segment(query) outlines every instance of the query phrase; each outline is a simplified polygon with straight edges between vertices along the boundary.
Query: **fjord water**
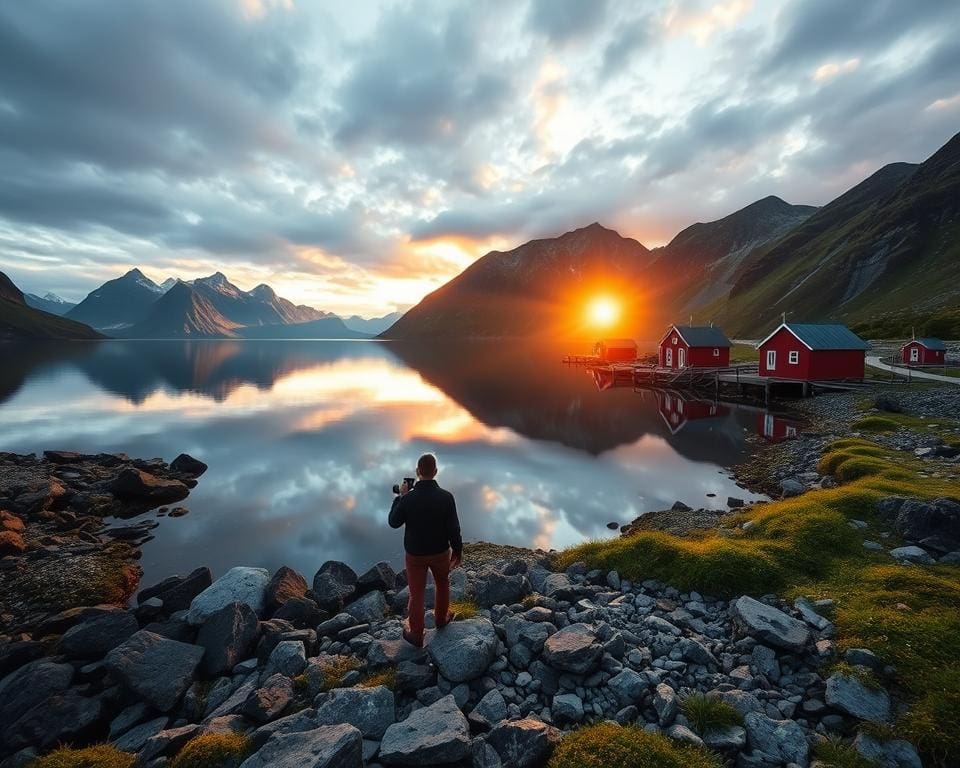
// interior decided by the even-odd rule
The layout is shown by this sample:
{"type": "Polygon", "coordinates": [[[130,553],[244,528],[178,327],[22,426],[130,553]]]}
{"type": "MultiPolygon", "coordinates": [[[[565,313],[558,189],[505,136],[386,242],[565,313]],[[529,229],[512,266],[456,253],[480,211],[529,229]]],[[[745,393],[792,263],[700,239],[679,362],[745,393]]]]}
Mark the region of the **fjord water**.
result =
{"type": "Polygon", "coordinates": [[[402,552],[401,534],[386,525],[392,485],[411,473],[418,454],[433,450],[441,463],[441,483],[456,494],[465,539],[549,548],[612,535],[607,522],[627,523],[646,511],[666,508],[679,499],[692,506],[724,508],[727,497],[757,498],[735,485],[727,470],[748,456],[750,433],[776,433],[776,419],[759,411],[684,399],[676,394],[607,387],[582,368],[560,364],[561,349],[501,343],[433,347],[362,341],[110,341],[6,347],[0,379],[0,451],[30,452],[60,449],[171,459],[184,451],[211,466],[185,502],[189,516],[163,520],[143,549],[144,584],[206,564],[218,575],[233,565],[291,566],[310,576],[326,559],[341,559],[361,569],[383,558],[399,565],[402,552]]]}

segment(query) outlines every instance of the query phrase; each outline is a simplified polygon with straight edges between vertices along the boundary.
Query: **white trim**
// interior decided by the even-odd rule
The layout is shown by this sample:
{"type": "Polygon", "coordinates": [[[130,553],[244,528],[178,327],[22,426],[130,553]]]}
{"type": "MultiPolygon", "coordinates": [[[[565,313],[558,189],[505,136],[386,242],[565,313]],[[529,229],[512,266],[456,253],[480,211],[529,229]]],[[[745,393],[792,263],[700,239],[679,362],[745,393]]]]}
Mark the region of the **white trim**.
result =
{"type": "Polygon", "coordinates": [[[782,323],[778,328],[773,331],[770,335],[757,344],[758,349],[766,343],[778,333],[781,329],[785,329],[801,343],[810,350],[813,351],[813,348],[797,335],[786,323],[782,323]]]}
{"type": "Polygon", "coordinates": [[[765,365],[767,371],[772,371],[776,370],[776,360],[777,354],[776,350],[767,350],[766,355],[766,367],[765,365]]]}
{"type": "Polygon", "coordinates": [[[797,365],[799,364],[799,350],[790,350],[788,356],[788,364],[797,365]]]}
{"type": "Polygon", "coordinates": [[[678,368],[682,368],[686,367],[686,347],[678,347],[678,368]]]}

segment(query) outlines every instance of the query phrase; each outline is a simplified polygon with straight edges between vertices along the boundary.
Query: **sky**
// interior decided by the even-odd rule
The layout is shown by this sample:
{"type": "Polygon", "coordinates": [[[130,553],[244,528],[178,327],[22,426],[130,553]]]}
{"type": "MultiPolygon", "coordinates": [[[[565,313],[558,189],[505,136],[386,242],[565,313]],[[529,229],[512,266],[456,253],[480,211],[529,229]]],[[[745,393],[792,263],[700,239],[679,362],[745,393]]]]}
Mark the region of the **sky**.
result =
{"type": "Polygon", "coordinates": [[[824,204],[889,161],[923,161],[960,129],[960,3],[943,0],[676,0],[392,0],[164,0],[32,0],[0,4],[0,268],[28,293],[55,292],[72,301],[135,266],[158,281],[173,275],[187,280],[222,270],[244,290],[266,281],[290,300],[343,314],[379,315],[410,306],[485,253],[599,222],[654,248],[693,222],[717,219],[771,193],[797,204],[824,204]]]}

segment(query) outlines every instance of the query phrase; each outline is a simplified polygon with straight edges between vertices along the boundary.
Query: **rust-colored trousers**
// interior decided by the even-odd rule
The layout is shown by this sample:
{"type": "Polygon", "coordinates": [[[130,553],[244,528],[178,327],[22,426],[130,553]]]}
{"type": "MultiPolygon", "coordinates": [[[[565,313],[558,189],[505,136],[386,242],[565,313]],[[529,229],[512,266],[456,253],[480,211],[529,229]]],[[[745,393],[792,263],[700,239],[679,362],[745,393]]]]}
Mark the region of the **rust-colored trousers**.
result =
{"type": "Polygon", "coordinates": [[[438,625],[442,625],[446,619],[449,607],[449,590],[450,550],[435,555],[421,556],[406,554],[405,563],[409,589],[408,612],[409,630],[411,635],[418,640],[422,641],[424,630],[425,592],[428,569],[432,573],[435,585],[434,613],[438,625]]]}

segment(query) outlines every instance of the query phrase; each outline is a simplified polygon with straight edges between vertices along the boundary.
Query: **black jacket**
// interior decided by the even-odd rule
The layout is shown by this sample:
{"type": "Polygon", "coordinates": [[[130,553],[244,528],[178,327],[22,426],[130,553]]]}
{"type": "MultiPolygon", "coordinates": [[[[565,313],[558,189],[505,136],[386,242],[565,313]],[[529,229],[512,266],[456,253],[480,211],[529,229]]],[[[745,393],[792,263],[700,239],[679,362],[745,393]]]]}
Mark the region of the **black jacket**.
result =
{"type": "Polygon", "coordinates": [[[399,495],[394,499],[389,515],[389,525],[394,529],[405,525],[404,544],[406,552],[411,555],[420,556],[440,554],[450,548],[458,557],[462,552],[462,539],[454,497],[450,492],[440,488],[435,480],[421,480],[405,495],[399,495]]]}

